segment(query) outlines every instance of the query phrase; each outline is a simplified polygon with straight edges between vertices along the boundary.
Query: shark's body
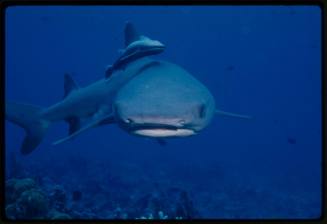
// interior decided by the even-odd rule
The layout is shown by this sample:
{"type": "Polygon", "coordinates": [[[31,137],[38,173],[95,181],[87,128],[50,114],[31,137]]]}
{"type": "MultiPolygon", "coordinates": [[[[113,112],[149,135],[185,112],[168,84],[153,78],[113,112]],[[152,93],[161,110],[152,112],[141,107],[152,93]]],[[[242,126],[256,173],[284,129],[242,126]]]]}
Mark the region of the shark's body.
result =
{"type": "MultiPolygon", "coordinates": [[[[47,108],[42,108],[31,105],[6,102],[6,119],[24,128],[27,134],[22,145],[21,152],[27,154],[33,151],[41,141],[47,129],[51,123],[64,120],[69,123],[69,136],[54,143],[57,144],[66,141],[86,130],[100,125],[116,123],[129,133],[142,136],[155,138],[182,137],[193,135],[198,133],[209,124],[215,112],[215,104],[214,99],[206,87],[199,82],[185,70],[178,66],[166,61],[160,61],[145,57],[129,63],[124,70],[116,70],[109,79],[102,79],[84,88],[79,88],[69,76],[65,75],[65,99],[47,108]],[[82,126],[83,120],[87,120],[86,124],[82,126]]],[[[239,116],[233,114],[226,115],[239,116]]]]}
{"type": "MultiPolygon", "coordinates": [[[[20,150],[24,154],[29,154],[40,144],[50,124],[64,120],[69,124],[69,133],[67,137],[54,143],[59,144],[72,138],[89,129],[100,125],[116,123],[128,133],[158,139],[160,144],[164,144],[163,138],[174,137],[183,137],[196,134],[209,124],[216,110],[214,98],[206,87],[180,66],[169,62],[156,60],[146,57],[149,48],[143,49],[132,48],[126,55],[129,60],[124,60],[124,67],[115,68],[104,78],[83,88],[78,87],[69,75],[65,75],[64,89],[65,89],[64,99],[48,108],[42,108],[37,106],[10,102],[6,102],[6,119],[24,128],[27,133],[20,150]]],[[[127,46],[133,45],[133,41],[139,41],[127,31],[127,46]]],[[[246,116],[220,112],[226,115],[247,118],[246,116]]],[[[153,54],[158,53],[154,50],[153,54]]]]}

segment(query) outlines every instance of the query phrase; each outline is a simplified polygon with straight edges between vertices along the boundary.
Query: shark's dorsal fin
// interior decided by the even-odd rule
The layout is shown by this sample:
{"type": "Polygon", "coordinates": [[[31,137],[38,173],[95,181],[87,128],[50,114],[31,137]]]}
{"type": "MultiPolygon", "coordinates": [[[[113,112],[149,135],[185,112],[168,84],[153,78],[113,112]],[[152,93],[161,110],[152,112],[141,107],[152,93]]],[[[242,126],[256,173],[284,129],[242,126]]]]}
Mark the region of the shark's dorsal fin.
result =
{"type": "Polygon", "coordinates": [[[137,31],[132,23],[128,21],[127,23],[126,21],[125,30],[125,47],[126,47],[131,43],[139,39],[140,37],[139,33],[137,31]]]}
{"type": "Polygon", "coordinates": [[[74,81],[70,75],[66,73],[64,76],[64,98],[68,96],[72,91],[77,89],[79,88],[75,81],[74,81]]]}

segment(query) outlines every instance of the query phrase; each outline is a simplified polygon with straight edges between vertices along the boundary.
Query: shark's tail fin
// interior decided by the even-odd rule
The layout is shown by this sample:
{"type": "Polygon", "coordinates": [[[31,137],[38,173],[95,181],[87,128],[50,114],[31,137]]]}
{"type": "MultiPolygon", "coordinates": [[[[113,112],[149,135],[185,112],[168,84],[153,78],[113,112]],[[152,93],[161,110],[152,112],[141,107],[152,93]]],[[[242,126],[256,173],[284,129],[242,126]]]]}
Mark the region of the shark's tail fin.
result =
{"type": "Polygon", "coordinates": [[[40,112],[42,108],[37,106],[10,102],[7,102],[6,105],[6,112],[5,110],[6,119],[21,127],[25,129],[26,133],[25,139],[23,141],[21,148],[21,153],[25,155],[31,153],[40,143],[44,136],[49,125],[48,121],[41,119],[40,112]]]}

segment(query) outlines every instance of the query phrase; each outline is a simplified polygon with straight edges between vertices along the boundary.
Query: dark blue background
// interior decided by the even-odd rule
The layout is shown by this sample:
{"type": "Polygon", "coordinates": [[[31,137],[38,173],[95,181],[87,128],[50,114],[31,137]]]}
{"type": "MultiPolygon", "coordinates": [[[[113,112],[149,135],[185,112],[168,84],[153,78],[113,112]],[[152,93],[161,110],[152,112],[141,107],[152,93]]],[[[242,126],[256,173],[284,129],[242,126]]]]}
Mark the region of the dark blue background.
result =
{"type": "MultiPolygon", "coordinates": [[[[111,183],[100,183],[107,178],[101,176],[101,169],[109,169],[115,176],[140,182],[134,188],[151,189],[154,181],[168,185],[179,185],[190,191],[203,217],[221,217],[310,218],[320,216],[321,187],[321,12],[318,6],[225,6],[209,7],[201,6],[187,7],[169,6],[151,7],[147,6],[133,7],[69,7],[11,7],[6,10],[6,100],[28,103],[48,107],[63,98],[63,74],[69,71],[81,86],[85,86],[103,77],[106,66],[118,57],[118,49],[123,48],[123,27],[127,20],[131,20],[142,33],[165,44],[166,48],[164,53],[155,57],[179,64],[207,86],[215,98],[218,109],[253,116],[252,120],[216,116],[210,125],[197,136],[170,140],[164,148],[154,141],[129,135],[114,125],[96,128],[82,134],[72,141],[53,147],[52,142],[67,135],[67,128],[64,122],[53,125],[39,148],[29,156],[19,156],[19,149],[25,131],[6,122],[6,148],[7,156],[13,152],[28,174],[43,175],[70,189],[83,189],[84,183],[91,182],[109,187],[111,183]],[[274,199],[250,206],[253,198],[240,200],[238,205],[227,197],[223,203],[218,197],[224,189],[254,189],[270,193],[274,199]],[[221,204],[236,208],[242,207],[246,211],[232,210],[227,214],[220,208],[221,204]],[[274,210],[274,203],[296,208],[297,213],[288,212],[287,207],[274,210]],[[288,138],[296,139],[296,144],[289,144],[288,138]],[[83,166],[78,166],[73,161],[83,161],[83,166]],[[206,197],[212,200],[207,203],[201,204],[206,197]]],[[[83,193],[92,198],[92,191],[83,193]]],[[[10,172],[10,161],[7,166],[10,172]]]]}

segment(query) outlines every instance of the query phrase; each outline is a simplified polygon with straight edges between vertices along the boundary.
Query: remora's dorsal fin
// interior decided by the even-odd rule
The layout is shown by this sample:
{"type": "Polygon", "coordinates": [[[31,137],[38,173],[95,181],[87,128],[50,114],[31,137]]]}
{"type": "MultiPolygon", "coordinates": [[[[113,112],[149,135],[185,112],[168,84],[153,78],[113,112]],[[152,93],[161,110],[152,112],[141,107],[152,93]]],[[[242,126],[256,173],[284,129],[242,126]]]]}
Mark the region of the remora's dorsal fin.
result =
{"type": "Polygon", "coordinates": [[[64,98],[68,96],[72,91],[77,89],[79,88],[75,81],[74,81],[70,75],[66,73],[64,76],[64,98]]]}
{"type": "Polygon", "coordinates": [[[238,114],[228,112],[216,109],[215,113],[221,115],[232,117],[240,118],[245,119],[252,119],[252,117],[251,116],[238,114]]]}
{"type": "Polygon", "coordinates": [[[131,43],[139,39],[140,37],[139,33],[137,31],[132,23],[128,21],[127,23],[126,21],[125,30],[125,47],[126,47],[131,43]]]}

